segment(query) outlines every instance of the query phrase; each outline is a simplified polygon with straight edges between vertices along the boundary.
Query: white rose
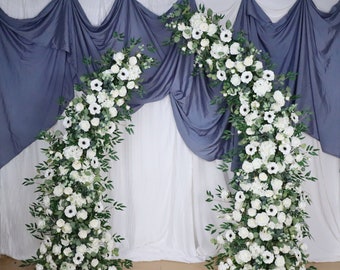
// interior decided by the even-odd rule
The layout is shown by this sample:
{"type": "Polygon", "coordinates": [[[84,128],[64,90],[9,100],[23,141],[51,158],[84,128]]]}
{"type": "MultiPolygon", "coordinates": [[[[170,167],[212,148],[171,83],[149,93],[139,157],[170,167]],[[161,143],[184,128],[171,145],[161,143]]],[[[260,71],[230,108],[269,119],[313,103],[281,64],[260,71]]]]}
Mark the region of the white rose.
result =
{"type": "Polygon", "coordinates": [[[69,256],[72,252],[71,248],[67,247],[68,248],[65,248],[63,252],[65,256],[69,256]]]}
{"type": "Polygon", "coordinates": [[[262,62],[258,61],[256,61],[255,64],[255,70],[257,71],[263,69],[263,65],[262,62]]]}
{"type": "Polygon", "coordinates": [[[277,215],[278,220],[280,223],[284,223],[286,218],[286,214],[283,212],[279,212],[277,215]]]}
{"type": "MultiPolygon", "coordinates": [[[[136,87],[134,86],[136,86],[134,81],[130,81],[128,82],[126,87],[129,89],[132,89],[136,87]]],[[[122,98],[123,97],[126,96],[127,92],[122,93],[121,90],[119,94],[122,98]]]]}
{"type": "Polygon", "coordinates": [[[100,229],[101,224],[100,220],[94,219],[90,221],[89,226],[91,228],[96,229],[100,229]]]}
{"type": "Polygon", "coordinates": [[[112,118],[116,117],[118,113],[117,109],[115,107],[111,107],[110,109],[109,107],[109,112],[112,118]]]}
{"type": "Polygon", "coordinates": [[[36,264],[35,269],[36,270],[44,270],[44,267],[40,264],[36,264]]]}
{"type": "Polygon", "coordinates": [[[270,83],[269,81],[259,78],[253,85],[253,91],[259,96],[264,96],[266,93],[271,91],[272,87],[271,81],[270,83]]]}
{"type": "Polygon", "coordinates": [[[47,252],[47,248],[44,243],[41,243],[39,250],[41,254],[45,254],[47,252]]]}
{"type": "Polygon", "coordinates": [[[297,147],[301,145],[301,140],[299,138],[295,137],[291,137],[291,146],[293,147],[297,147]]]}
{"type": "Polygon", "coordinates": [[[251,254],[248,250],[242,250],[238,252],[235,256],[236,261],[240,264],[243,264],[248,262],[252,259],[251,254]]]}
{"type": "Polygon", "coordinates": [[[88,216],[87,212],[85,211],[87,210],[81,210],[77,212],[77,218],[79,219],[86,220],[88,216]]]}
{"type": "Polygon", "coordinates": [[[256,216],[257,210],[253,208],[249,208],[247,212],[249,216],[253,217],[256,216]]]}
{"type": "Polygon", "coordinates": [[[242,169],[247,173],[250,173],[254,171],[254,169],[252,163],[247,161],[244,161],[242,165],[242,169]]]}
{"type": "Polygon", "coordinates": [[[232,212],[232,216],[234,220],[234,221],[239,222],[241,220],[242,216],[240,212],[235,210],[232,212]]]}
{"type": "Polygon", "coordinates": [[[83,120],[81,121],[80,121],[79,125],[82,130],[86,132],[90,129],[90,125],[89,121],[83,120]]]}
{"type": "Polygon", "coordinates": [[[249,135],[254,135],[255,133],[255,131],[253,129],[249,128],[246,129],[246,134],[249,135]]]}
{"type": "Polygon", "coordinates": [[[238,74],[234,74],[231,78],[230,80],[231,84],[234,84],[232,85],[236,86],[240,85],[241,81],[241,79],[239,75],[238,74]]]}
{"type": "Polygon", "coordinates": [[[259,180],[262,181],[266,181],[268,178],[267,174],[263,172],[262,171],[259,175],[259,180]]]}
{"type": "Polygon", "coordinates": [[[282,202],[283,206],[286,208],[290,208],[291,204],[291,199],[289,198],[285,198],[282,202]]]}
{"type": "Polygon", "coordinates": [[[66,187],[64,190],[64,194],[69,195],[73,193],[73,189],[70,187],[66,187]]]}
{"type": "Polygon", "coordinates": [[[177,26],[178,30],[180,31],[184,31],[185,29],[185,24],[183,23],[179,23],[177,26]]]}
{"type": "Polygon", "coordinates": [[[91,262],[91,266],[94,267],[96,267],[98,265],[99,261],[97,259],[93,259],[91,262]]]}
{"type": "Polygon", "coordinates": [[[283,256],[279,255],[278,255],[275,260],[275,265],[278,267],[284,267],[285,265],[285,258],[283,256]]]}
{"type": "Polygon", "coordinates": [[[124,60],[125,57],[123,53],[122,52],[118,52],[114,54],[113,57],[113,58],[115,61],[120,63],[123,59],[124,60]]]}
{"type": "Polygon", "coordinates": [[[261,231],[259,235],[261,240],[264,241],[268,241],[272,240],[272,237],[270,233],[269,235],[269,233],[265,231],[261,231]]]}
{"type": "Polygon", "coordinates": [[[68,246],[70,243],[71,242],[67,239],[61,239],[61,244],[64,246],[68,246]]]}
{"type": "Polygon", "coordinates": [[[251,187],[251,183],[249,183],[241,182],[240,185],[241,189],[245,191],[249,191],[251,187]]]}
{"type": "Polygon", "coordinates": [[[255,158],[252,162],[252,163],[254,170],[256,170],[260,168],[261,168],[261,167],[263,163],[261,159],[257,158],[255,158]]]}
{"type": "Polygon", "coordinates": [[[96,102],[96,96],[93,94],[88,95],[86,97],[86,101],[88,104],[92,104],[96,102]]]}
{"type": "Polygon", "coordinates": [[[235,63],[235,67],[238,72],[241,73],[245,71],[245,67],[243,63],[244,62],[238,61],[235,63]]]}
{"type": "Polygon", "coordinates": [[[114,106],[114,100],[108,99],[107,99],[102,103],[102,107],[105,108],[110,108],[114,106]]]}
{"type": "Polygon", "coordinates": [[[117,64],[113,64],[115,65],[112,65],[110,70],[111,70],[112,73],[117,74],[118,73],[120,69],[118,65],[117,64]]]}
{"type": "Polygon", "coordinates": [[[93,159],[96,155],[96,152],[91,149],[88,149],[86,153],[86,157],[89,159],[93,159]]]}
{"type": "Polygon", "coordinates": [[[277,90],[277,91],[274,92],[273,96],[275,101],[281,106],[283,106],[285,103],[285,99],[282,93],[282,92],[277,90]]]}
{"type": "Polygon", "coordinates": [[[240,50],[240,44],[236,42],[235,41],[232,45],[231,43],[230,50],[230,54],[235,55],[239,54],[240,50]]]}
{"type": "Polygon", "coordinates": [[[252,228],[256,228],[257,227],[257,223],[256,223],[255,219],[251,219],[253,218],[249,219],[248,219],[247,223],[248,227],[252,228]]]}
{"type": "Polygon", "coordinates": [[[282,188],[283,182],[283,181],[275,178],[273,180],[272,178],[271,185],[274,191],[278,191],[282,188]]]}
{"type": "Polygon", "coordinates": [[[252,208],[256,209],[257,210],[261,209],[261,201],[258,199],[254,199],[256,200],[252,200],[251,203],[252,208]]]}
{"type": "Polygon", "coordinates": [[[259,149],[260,154],[263,160],[267,160],[270,156],[274,155],[276,151],[276,144],[272,141],[265,141],[261,143],[259,149]]]}
{"type": "Polygon", "coordinates": [[[92,126],[98,126],[100,121],[100,119],[96,117],[96,118],[91,119],[91,121],[90,121],[92,126]]]}
{"type": "Polygon", "coordinates": [[[79,238],[84,239],[86,238],[88,234],[86,230],[80,230],[78,233],[79,238]]]}
{"type": "Polygon", "coordinates": [[[225,66],[229,69],[233,68],[235,65],[235,61],[234,63],[231,59],[227,59],[226,63],[225,61],[225,66]]]}
{"type": "Polygon", "coordinates": [[[291,126],[289,126],[284,129],[284,133],[287,137],[291,137],[294,133],[294,128],[291,126]]]}
{"type": "Polygon", "coordinates": [[[65,225],[65,221],[62,219],[58,219],[56,223],[57,226],[61,228],[62,227],[65,225]]]}
{"type": "Polygon", "coordinates": [[[137,64],[137,58],[134,56],[133,56],[129,58],[129,65],[133,66],[137,64]]]}
{"type": "Polygon", "coordinates": [[[118,99],[116,103],[117,103],[117,106],[122,106],[125,102],[126,101],[122,98],[121,98],[119,99],[118,99]]]}
{"type": "Polygon", "coordinates": [[[75,160],[72,164],[72,167],[76,170],[80,170],[82,167],[82,165],[80,161],[79,160],[75,160]]]}
{"type": "Polygon", "coordinates": [[[210,37],[211,36],[215,34],[217,30],[217,26],[214,24],[209,24],[207,33],[210,37]]]}
{"type": "Polygon", "coordinates": [[[272,131],[273,129],[272,125],[270,124],[266,124],[262,126],[260,130],[261,133],[267,133],[272,131]]]}
{"type": "Polygon", "coordinates": [[[76,252],[78,253],[82,253],[83,255],[86,251],[87,253],[87,248],[85,244],[82,244],[76,247],[76,252]]]}
{"type": "Polygon", "coordinates": [[[202,39],[200,43],[201,46],[204,47],[210,46],[209,45],[209,40],[207,39],[202,39]]]}
{"type": "Polygon", "coordinates": [[[246,66],[251,66],[253,63],[253,55],[249,56],[248,56],[244,59],[243,64],[246,66]]]}
{"type": "Polygon", "coordinates": [[[262,227],[267,225],[268,224],[270,219],[269,219],[268,215],[264,212],[260,213],[258,213],[255,218],[255,220],[258,226],[262,226],[262,227]]]}
{"type": "Polygon", "coordinates": [[[52,252],[54,255],[58,255],[62,252],[61,251],[62,246],[60,245],[54,245],[52,249],[52,252]]]}
{"type": "Polygon", "coordinates": [[[238,232],[238,235],[243,239],[247,238],[249,236],[249,232],[247,228],[243,227],[241,227],[238,232]]]}
{"type": "Polygon", "coordinates": [[[61,185],[59,185],[55,187],[53,191],[53,193],[55,196],[60,197],[63,193],[64,187],[61,185]]]}
{"type": "Polygon", "coordinates": [[[229,269],[229,264],[227,263],[225,263],[221,261],[218,266],[218,270],[225,270],[229,269]]]}
{"type": "Polygon", "coordinates": [[[72,228],[70,224],[71,223],[64,223],[66,224],[62,227],[62,231],[67,234],[68,234],[72,232],[72,228]]]}

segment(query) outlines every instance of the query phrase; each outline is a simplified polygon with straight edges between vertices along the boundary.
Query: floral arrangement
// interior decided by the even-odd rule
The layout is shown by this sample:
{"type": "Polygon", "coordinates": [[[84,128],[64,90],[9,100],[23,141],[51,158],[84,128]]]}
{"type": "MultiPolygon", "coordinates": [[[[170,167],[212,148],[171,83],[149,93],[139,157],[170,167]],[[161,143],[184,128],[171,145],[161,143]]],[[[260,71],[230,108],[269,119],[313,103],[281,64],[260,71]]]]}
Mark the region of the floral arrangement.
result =
{"type": "MultiPolygon", "coordinates": [[[[144,47],[139,45],[139,40],[131,40],[129,46],[118,52],[110,50],[103,55],[97,72],[82,77],[82,83],[75,86],[79,94],[70,102],[61,118],[65,131],[60,130],[43,132],[40,139],[45,140],[49,146],[43,150],[46,156],[46,160],[37,166],[37,173],[35,177],[25,180],[24,185],[38,184],[36,191],[39,195],[36,202],[31,205],[30,212],[38,221],[27,225],[28,229],[41,243],[36,255],[30,259],[25,261],[24,265],[36,264],[36,270],[51,269],[69,270],[82,269],[120,270],[124,268],[131,268],[133,262],[117,258],[119,250],[116,244],[124,239],[119,235],[110,233],[111,228],[108,222],[112,208],[122,210],[125,206],[111,198],[105,192],[113,188],[112,181],[105,176],[109,168],[109,161],[118,159],[114,146],[122,141],[120,128],[125,125],[120,123],[130,119],[131,109],[127,104],[131,91],[140,91],[141,73],[155,63],[153,59],[142,53],[144,47]]],[[[126,125],[127,132],[132,132],[131,125],[126,125]]]]}
{"type": "Polygon", "coordinates": [[[241,164],[234,172],[234,177],[229,184],[230,191],[217,186],[215,195],[208,191],[208,202],[217,201],[213,207],[222,223],[217,226],[209,224],[206,229],[214,235],[212,241],[217,247],[218,255],[207,262],[208,270],[218,266],[218,270],[235,269],[297,269],[306,270],[307,257],[306,246],[301,240],[310,234],[305,219],[307,218],[306,207],[311,198],[300,187],[305,180],[316,180],[307,169],[310,155],[316,155],[317,149],[302,143],[303,133],[305,126],[301,120],[303,114],[297,110],[296,106],[288,104],[292,99],[289,89],[284,88],[284,82],[289,76],[277,75],[269,68],[265,68],[267,60],[261,53],[241,35],[235,36],[229,22],[222,26],[220,22],[223,16],[214,14],[212,10],[200,6],[198,11],[192,11],[188,3],[174,5],[172,12],[163,17],[166,25],[173,33],[170,43],[176,43],[185,54],[195,54],[195,68],[203,72],[216,84],[220,83],[222,100],[226,101],[231,112],[230,121],[237,131],[236,135],[228,131],[224,132],[226,139],[233,135],[239,136],[239,146],[225,155],[220,169],[226,171],[233,156],[237,153],[241,164]]]}

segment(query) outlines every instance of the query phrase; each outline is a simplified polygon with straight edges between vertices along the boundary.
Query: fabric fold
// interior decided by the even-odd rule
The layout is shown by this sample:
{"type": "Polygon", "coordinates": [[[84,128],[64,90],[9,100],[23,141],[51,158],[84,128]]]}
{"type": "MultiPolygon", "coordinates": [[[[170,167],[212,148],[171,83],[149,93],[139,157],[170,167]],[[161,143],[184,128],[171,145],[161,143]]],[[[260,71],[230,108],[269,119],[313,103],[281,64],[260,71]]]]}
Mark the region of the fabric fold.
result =
{"type": "MultiPolygon", "coordinates": [[[[193,62],[192,57],[183,56],[175,46],[164,46],[163,42],[170,38],[171,32],[166,29],[159,17],[135,0],[116,0],[107,16],[99,26],[92,26],[78,0],[53,0],[34,18],[21,20],[10,18],[0,9],[0,34],[2,38],[0,44],[1,77],[0,82],[0,125],[0,168],[4,165],[33,141],[41,130],[50,128],[62,112],[64,107],[58,100],[62,98],[67,102],[73,98],[73,84],[79,82],[79,77],[97,69],[95,61],[88,65],[83,64],[84,57],[98,60],[108,48],[119,50],[129,43],[130,38],[141,38],[142,43],[152,45],[155,49],[155,53],[145,52],[154,57],[160,65],[144,72],[144,96],[134,94],[130,103],[136,111],[146,103],[156,101],[170,95],[174,114],[178,128],[189,148],[200,157],[209,160],[219,158],[237,142],[237,137],[227,143],[220,138],[228,124],[228,113],[218,114],[218,106],[211,106],[211,100],[220,93],[218,88],[211,88],[208,81],[200,75],[193,78],[191,74],[193,62]],[[113,36],[113,32],[124,33],[124,41],[118,42],[113,36]]],[[[324,151],[340,157],[340,125],[337,119],[340,110],[336,103],[340,96],[336,80],[340,65],[340,41],[339,34],[340,2],[328,13],[319,12],[313,2],[304,0],[296,2],[287,15],[276,23],[272,23],[268,17],[254,0],[242,2],[237,19],[234,25],[235,31],[244,30],[251,41],[260,49],[269,53],[274,64],[276,73],[298,72],[297,80],[288,82],[294,93],[301,96],[298,102],[299,108],[310,110],[312,114],[308,132],[320,141],[324,151]]],[[[193,10],[197,9],[195,1],[189,0],[193,10]]]]}
{"type": "Polygon", "coordinates": [[[337,103],[340,98],[340,90],[336,79],[340,69],[340,34],[339,30],[340,16],[340,2],[334,6],[329,13],[320,12],[313,2],[305,0],[295,2],[287,14],[276,23],[272,23],[255,0],[249,1],[242,1],[238,15],[234,25],[234,31],[244,31],[247,37],[258,48],[269,54],[276,74],[285,74],[292,72],[297,74],[296,80],[290,80],[286,83],[292,90],[293,94],[300,97],[296,102],[300,110],[310,112],[310,120],[306,121],[309,134],[320,141],[323,151],[340,158],[340,123],[338,119],[340,108],[337,103]]]}

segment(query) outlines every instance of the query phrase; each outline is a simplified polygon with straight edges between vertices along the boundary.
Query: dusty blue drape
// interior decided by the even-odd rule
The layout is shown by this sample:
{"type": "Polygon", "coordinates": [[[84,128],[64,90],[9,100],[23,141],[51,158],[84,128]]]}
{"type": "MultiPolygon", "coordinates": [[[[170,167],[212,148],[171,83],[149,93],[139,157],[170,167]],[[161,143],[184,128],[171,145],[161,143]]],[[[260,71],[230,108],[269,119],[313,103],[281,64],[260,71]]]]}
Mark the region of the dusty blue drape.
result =
{"type": "MultiPolygon", "coordinates": [[[[142,98],[135,94],[130,103],[136,109],[148,102],[159,100],[169,94],[178,129],[184,140],[192,151],[206,160],[212,160],[219,157],[237,141],[226,142],[220,138],[227,125],[228,113],[218,115],[217,108],[209,103],[219,93],[219,89],[210,87],[206,78],[202,75],[191,77],[193,57],[182,56],[176,46],[162,46],[163,41],[168,39],[170,34],[161,23],[158,17],[135,0],[116,0],[108,16],[100,26],[96,27],[91,25],[77,0],[53,0],[36,18],[20,20],[10,18],[0,8],[0,168],[4,165],[34,140],[39,132],[52,126],[63,109],[58,101],[60,97],[70,100],[73,96],[73,85],[82,74],[93,71],[96,67],[92,65],[87,66],[83,64],[83,58],[90,56],[94,59],[99,59],[101,54],[108,48],[120,49],[123,45],[112,38],[113,32],[125,33],[125,44],[131,37],[142,38],[143,43],[153,45],[156,49],[154,56],[161,63],[158,67],[148,70],[144,75],[144,94],[142,98]]],[[[322,89],[297,83],[296,91],[307,98],[301,99],[302,105],[308,105],[316,112],[310,129],[316,132],[323,145],[339,150],[339,140],[335,140],[339,121],[335,121],[329,130],[322,130],[319,121],[323,124],[322,129],[333,121],[317,117],[329,117],[333,120],[337,116],[333,98],[337,98],[339,94],[334,74],[338,65],[336,61],[339,57],[339,41],[338,37],[339,23],[336,27],[338,7],[328,15],[322,14],[305,1],[299,7],[301,12],[313,17],[312,11],[319,15],[319,20],[303,22],[324,33],[316,45],[301,25],[289,26],[297,32],[308,36],[300,46],[300,37],[298,33],[288,42],[287,47],[296,43],[299,50],[295,49],[295,55],[302,55],[311,45],[318,51],[322,50],[322,57],[310,62],[308,67],[301,59],[291,66],[310,71],[318,70],[321,75],[326,76],[327,82],[321,76],[311,77],[309,85],[322,85],[322,89]],[[318,102],[319,95],[323,97],[322,102],[318,102]],[[329,64],[320,67],[320,62],[329,64]]],[[[238,24],[240,28],[244,28],[248,19],[250,25],[256,25],[253,21],[262,21],[264,14],[252,1],[244,1],[240,10],[238,24]],[[252,3],[254,14],[259,14],[263,17],[255,20],[255,15],[248,15],[252,3]],[[244,16],[244,24],[239,18],[244,16]]],[[[273,62],[286,63],[282,61],[273,54],[273,62]]],[[[263,25],[263,33],[266,27],[273,28],[269,21],[263,25]]],[[[195,8],[195,2],[191,0],[191,5],[195,8]]],[[[251,29],[257,35],[258,29],[251,29]]]]}
{"type": "Polygon", "coordinates": [[[336,156],[340,157],[340,86],[339,82],[340,70],[340,1],[335,5],[329,13],[324,13],[318,10],[312,0],[298,0],[286,15],[274,24],[254,0],[243,0],[240,7],[234,26],[235,31],[243,30],[256,47],[268,53],[274,65],[277,74],[283,74],[290,71],[298,74],[296,79],[288,82],[294,94],[301,96],[297,102],[300,109],[312,112],[308,133],[320,141],[323,151],[336,156]]]}
{"type": "Polygon", "coordinates": [[[175,46],[162,46],[163,42],[169,38],[171,33],[165,29],[158,16],[148,10],[135,0],[116,0],[109,14],[100,26],[96,27],[91,25],[77,0],[55,0],[50,3],[36,18],[23,20],[11,19],[0,9],[0,100],[1,104],[0,119],[0,167],[4,165],[33,141],[41,130],[46,129],[55,123],[57,115],[61,113],[63,108],[58,101],[60,97],[70,100],[73,96],[73,85],[82,74],[93,71],[96,67],[92,65],[87,66],[83,64],[83,58],[90,56],[96,60],[109,48],[119,49],[124,45],[113,38],[113,32],[125,33],[125,44],[131,38],[141,38],[144,44],[152,44],[156,49],[156,53],[152,55],[161,63],[144,74],[144,94],[142,98],[135,94],[130,103],[136,109],[148,102],[159,100],[169,94],[179,131],[192,151],[204,159],[213,160],[222,155],[229,147],[230,142],[226,142],[220,139],[227,122],[228,115],[216,114],[217,106],[210,106],[211,101],[219,92],[218,88],[211,88],[204,76],[192,77],[193,57],[183,56],[175,46]]]}

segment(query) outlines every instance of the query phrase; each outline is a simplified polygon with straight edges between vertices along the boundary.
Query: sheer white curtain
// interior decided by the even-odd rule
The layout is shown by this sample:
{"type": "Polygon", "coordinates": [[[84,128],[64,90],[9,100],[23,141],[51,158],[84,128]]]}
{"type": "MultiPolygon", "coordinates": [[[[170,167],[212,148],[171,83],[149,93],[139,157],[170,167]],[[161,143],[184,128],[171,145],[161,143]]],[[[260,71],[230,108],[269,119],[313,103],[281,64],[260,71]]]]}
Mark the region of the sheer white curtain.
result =
{"type": "MultiPolygon", "coordinates": [[[[115,188],[112,195],[118,200],[127,205],[127,209],[122,212],[114,212],[111,222],[115,231],[127,239],[121,245],[121,256],[137,261],[165,259],[188,262],[202,261],[214,253],[214,248],[209,241],[210,235],[203,230],[207,224],[217,222],[216,218],[205,200],[205,190],[214,190],[217,185],[225,186],[226,176],[216,168],[219,162],[206,162],[193,155],[184,143],[176,129],[169,100],[169,98],[146,105],[133,116],[135,135],[125,135],[125,140],[118,148],[120,161],[112,163],[110,175],[114,182],[115,188]]],[[[22,187],[23,178],[34,176],[34,166],[44,158],[39,149],[43,146],[43,142],[35,142],[8,164],[0,170],[0,254],[6,254],[18,259],[26,258],[34,254],[38,244],[26,230],[24,224],[33,221],[28,212],[29,204],[36,198],[32,187],[22,187]]],[[[340,261],[340,159],[321,153],[319,157],[314,158],[311,162],[311,167],[315,176],[319,178],[318,183],[308,183],[305,188],[312,194],[313,205],[308,209],[311,217],[308,221],[314,239],[305,241],[309,244],[310,261],[340,261]]],[[[51,0],[0,0],[0,7],[10,16],[18,18],[27,18],[35,16],[51,0]]],[[[93,1],[89,0],[79,0],[90,21],[95,25],[99,25],[108,13],[114,0],[93,1]]],[[[226,18],[234,22],[241,0],[226,1],[214,0],[200,0],[196,3],[202,3],[219,13],[225,14],[226,18]]],[[[258,0],[258,2],[272,20],[276,21],[284,15],[296,0],[282,1],[258,0]]],[[[144,5],[157,14],[163,14],[176,0],[138,0],[144,5]]],[[[328,11],[337,0],[316,0],[316,4],[321,10],[328,11]]],[[[306,141],[317,146],[319,142],[307,136],[306,141]]]]}

